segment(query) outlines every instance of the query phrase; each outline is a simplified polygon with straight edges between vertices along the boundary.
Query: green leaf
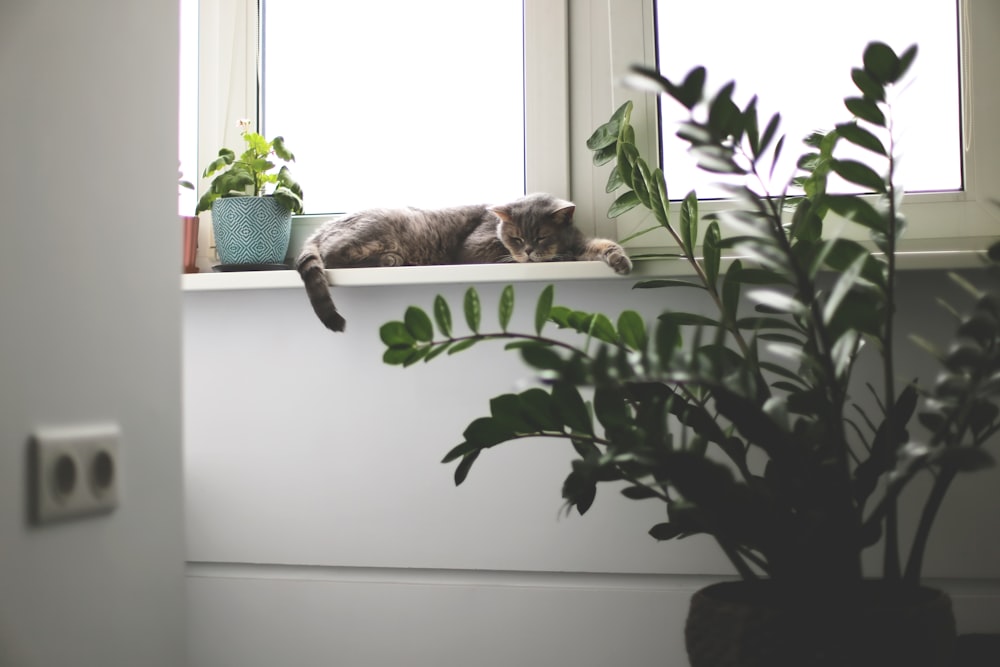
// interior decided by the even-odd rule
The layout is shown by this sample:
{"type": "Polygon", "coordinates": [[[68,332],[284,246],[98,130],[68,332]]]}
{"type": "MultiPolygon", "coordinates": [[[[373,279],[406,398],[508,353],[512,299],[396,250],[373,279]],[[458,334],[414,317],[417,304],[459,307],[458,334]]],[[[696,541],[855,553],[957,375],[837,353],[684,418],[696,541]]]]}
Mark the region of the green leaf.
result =
{"type": "Polygon", "coordinates": [[[382,362],[388,365],[409,365],[410,360],[415,358],[417,351],[414,347],[390,347],[383,353],[382,362]]]}
{"type": "Polygon", "coordinates": [[[476,450],[464,456],[456,468],[454,475],[454,480],[456,485],[462,484],[466,479],[471,467],[478,457],[481,451],[482,450],[476,450]]]}
{"type": "Polygon", "coordinates": [[[641,204],[639,197],[635,192],[630,190],[618,197],[609,209],[607,214],[609,218],[615,218],[623,214],[641,204]]]}
{"type": "Polygon", "coordinates": [[[683,248],[689,257],[694,257],[694,247],[697,242],[698,234],[698,203],[696,193],[692,190],[686,196],[681,205],[680,212],[680,231],[683,248]]]}
{"type": "Polygon", "coordinates": [[[452,318],[450,308],[446,300],[440,295],[436,295],[434,302],[433,309],[434,317],[438,327],[443,336],[451,338],[452,322],[452,318]]]}
{"type": "Polygon", "coordinates": [[[897,76],[897,81],[905,75],[911,65],[917,54],[918,50],[917,44],[913,44],[905,50],[899,58],[899,70],[897,76]]]}
{"type": "Polygon", "coordinates": [[[593,427],[587,407],[576,387],[567,382],[557,382],[553,385],[551,395],[554,406],[563,423],[575,432],[593,435],[593,427]]]}
{"type": "Polygon", "coordinates": [[[606,186],[606,193],[610,193],[613,192],[624,184],[624,181],[616,164],[616,166],[611,169],[606,186]]]}
{"type": "Polygon", "coordinates": [[[864,97],[872,101],[881,102],[885,101],[885,92],[883,86],[877,82],[864,70],[860,68],[853,68],[851,75],[852,79],[862,93],[864,97]]]}
{"type": "Polygon", "coordinates": [[[869,202],[859,196],[851,195],[831,195],[826,197],[824,201],[829,205],[830,209],[836,213],[876,232],[886,233],[888,222],[869,202]]]}
{"type": "Polygon", "coordinates": [[[619,334],[624,344],[631,349],[639,351],[645,350],[647,343],[647,336],[645,324],[642,318],[637,312],[630,310],[625,310],[619,316],[617,326],[619,334]]]}
{"type": "Polygon", "coordinates": [[[470,338],[457,342],[448,349],[447,353],[449,356],[467,349],[470,348],[481,340],[477,338],[470,338]]]}
{"type": "Polygon", "coordinates": [[[441,463],[448,463],[458,458],[479,450],[481,448],[477,445],[466,442],[462,442],[450,450],[441,461],[441,463]]]}
{"type": "Polygon", "coordinates": [[[432,348],[424,358],[424,362],[428,362],[433,359],[440,355],[448,350],[451,345],[450,341],[439,344],[432,348]]]}
{"type": "Polygon", "coordinates": [[[380,327],[380,337],[384,344],[390,347],[412,347],[415,342],[415,338],[409,331],[405,324],[401,321],[391,321],[384,324],[380,327]]]}
{"type": "Polygon", "coordinates": [[[838,124],[836,130],[840,136],[849,142],[883,156],[887,156],[887,152],[885,147],[881,140],[868,130],[860,126],[855,122],[838,124]]]}
{"type": "Polygon", "coordinates": [[[833,171],[847,181],[863,186],[874,192],[882,193],[886,192],[886,186],[884,180],[873,169],[861,162],[853,160],[841,160],[833,159],[830,164],[833,171]]]}
{"type": "Polygon", "coordinates": [[[864,71],[874,80],[882,85],[893,83],[899,78],[901,70],[899,58],[891,48],[884,43],[876,41],[868,44],[863,54],[864,71]]]}
{"type": "Polygon", "coordinates": [[[614,144],[618,141],[619,134],[621,127],[621,120],[613,118],[597,128],[587,140],[586,145],[589,150],[596,151],[605,148],[614,144]]]}
{"type": "Polygon", "coordinates": [[[687,325],[708,326],[715,327],[721,325],[718,321],[709,317],[693,313],[673,312],[667,311],[657,317],[662,322],[669,322],[677,326],[687,325]]]}
{"type": "Polygon", "coordinates": [[[543,289],[539,296],[535,313],[535,329],[537,334],[540,335],[545,324],[548,320],[552,307],[554,295],[554,286],[550,284],[543,289]]]}
{"type": "Polygon", "coordinates": [[[886,124],[886,119],[883,113],[874,102],[865,98],[850,97],[852,98],[845,98],[844,103],[848,110],[854,115],[862,119],[884,128],[886,124]]]}
{"type": "Polygon", "coordinates": [[[616,158],[618,151],[618,144],[612,144],[594,152],[592,160],[595,166],[601,166],[610,162],[616,158]]]}
{"type": "Polygon", "coordinates": [[[433,337],[433,327],[430,319],[422,309],[414,306],[407,307],[404,317],[404,322],[406,329],[413,338],[419,341],[430,342],[433,337]]]}
{"type": "Polygon", "coordinates": [[[510,439],[515,435],[509,427],[500,420],[493,417],[481,417],[472,421],[464,431],[463,436],[466,442],[483,447],[490,447],[510,439]]]}
{"type": "Polygon", "coordinates": [[[680,536],[683,535],[683,531],[675,525],[668,522],[664,522],[655,525],[648,531],[649,535],[659,541],[671,540],[680,536]]]}
{"type": "Polygon", "coordinates": [[[522,415],[536,430],[553,431],[563,431],[564,424],[556,408],[554,400],[550,394],[541,388],[531,388],[519,394],[522,407],[522,415]]]}
{"type": "Polygon", "coordinates": [[[630,486],[622,489],[621,493],[627,498],[635,500],[640,500],[644,499],[657,498],[658,496],[654,489],[644,486],[630,486]]]}
{"type": "Polygon", "coordinates": [[[606,430],[612,430],[625,426],[631,422],[631,414],[623,394],[620,388],[611,386],[600,386],[595,390],[594,399],[594,406],[595,416],[606,430]]]}
{"type": "Polygon", "coordinates": [[[806,308],[804,304],[793,296],[776,290],[764,289],[756,289],[748,294],[753,300],[761,305],[778,312],[793,314],[805,314],[806,308]]]}
{"type": "Polygon", "coordinates": [[[502,330],[506,332],[513,312],[514,302],[514,290],[512,285],[507,285],[502,290],[499,303],[499,322],[502,330]]]}
{"type": "Polygon", "coordinates": [[[519,348],[523,360],[527,365],[540,370],[559,370],[564,366],[564,362],[561,356],[544,343],[534,343],[532,344],[527,344],[519,348]]]}
{"type": "Polygon", "coordinates": [[[678,324],[661,316],[656,329],[656,350],[658,355],[661,368],[665,368],[672,358],[674,353],[681,343],[681,337],[678,324]]]}
{"type": "Polygon", "coordinates": [[[709,225],[706,231],[703,243],[703,264],[708,284],[714,287],[717,282],[720,268],[721,248],[720,249],[721,235],[718,224],[714,219],[709,225]]]}
{"type": "Polygon", "coordinates": [[[701,289],[705,289],[704,285],[693,281],[681,279],[649,279],[651,280],[640,281],[633,285],[633,289],[645,289],[669,287],[691,287],[701,289]]]}
{"type": "Polygon", "coordinates": [[[739,304],[742,279],[742,262],[737,259],[732,262],[724,277],[721,293],[721,298],[725,317],[728,322],[735,322],[739,304]]]}
{"type": "Polygon", "coordinates": [[[463,307],[466,322],[470,330],[474,333],[478,333],[481,317],[481,308],[478,294],[474,287],[469,287],[465,293],[463,307]]]}
{"type": "Polygon", "coordinates": [[[515,394],[503,394],[490,399],[490,411],[493,418],[512,433],[530,433],[536,431],[524,417],[521,408],[522,404],[519,396],[515,394]]]}

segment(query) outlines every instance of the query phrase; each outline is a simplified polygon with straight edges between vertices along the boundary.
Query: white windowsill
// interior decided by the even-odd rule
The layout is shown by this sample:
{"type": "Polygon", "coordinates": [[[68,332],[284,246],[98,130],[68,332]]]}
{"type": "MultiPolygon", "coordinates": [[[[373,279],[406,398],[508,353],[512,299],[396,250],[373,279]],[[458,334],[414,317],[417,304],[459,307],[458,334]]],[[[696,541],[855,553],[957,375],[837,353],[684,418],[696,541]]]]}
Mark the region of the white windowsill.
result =
{"type": "MultiPolygon", "coordinates": [[[[690,267],[684,262],[676,259],[636,260],[634,271],[628,276],[619,276],[601,261],[539,263],[535,264],[490,264],[340,269],[327,269],[328,283],[337,286],[379,286],[433,284],[451,284],[609,279],[641,279],[692,274],[690,267]]],[[[260,271],[182,274],[182,291],[213,291],[302,288],[301,279],[295,270],[283,271],[260,271]]],[[[910,250],[897,252],[897,267],[904,270],[977,268],[984,266],[980,255],[987,244],[987,239],[969,239],[965,249],[943,250],[910,250]]]]}

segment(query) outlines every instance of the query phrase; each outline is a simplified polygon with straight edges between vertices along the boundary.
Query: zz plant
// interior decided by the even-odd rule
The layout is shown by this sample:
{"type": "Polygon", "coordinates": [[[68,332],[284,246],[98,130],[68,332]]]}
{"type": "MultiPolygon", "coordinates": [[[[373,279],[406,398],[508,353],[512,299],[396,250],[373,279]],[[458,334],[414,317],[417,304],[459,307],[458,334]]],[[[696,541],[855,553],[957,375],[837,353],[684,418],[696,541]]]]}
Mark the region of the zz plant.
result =
{"type": "Polygon", "coordinates": [[[843,102],[852,117],[826,133],[809,136],[794,179],[779,193],[763,187],[785,147],[777,113],[761,124],[754,98],[741,110],[732,99],[733,83],[706,96],[704,68],[695,68],[678,84],[651,70],[635,68],[636,80],[690,110],[678,132],[703,170],[737,177],[740,184],[727,186],[735,202],[732,211],[700,217],[695,193],[685,196],[675,219],[661,169],[650,167],[637,150],[627,102],[588,141],[596,165],[612,164],[607,191],[619,191],[609,215],[644,206],[674,239],[695,277],[644,281],[635,288],[697,289],[713,305],[715,316],[665,309],[652,327],[631,310],[616,317],[554,305],[554,288],[543,289],[535,307],[534,332],[509,331],[515,291],[509,285],[501,292],[498,329],[483,330],[479,297],[470,287],[462,307],[469,333],[456,334],[449,303],[438,295],[430,314],[415,306],[381,328],[385,363],[407,366],[490,340],[504,340],[538,376],[541,386],[491,398],[488,415],[473,420],[443,461],[456,463],[455,482],[461,484],[485,449],[526,438],[564,439],[577,452],[561,490],[568,506],[583,514],[593,504],[599,483],[614,483],[628,499],[656,499],[665,505],[666,519],[649,530],[654,539],[666,540],[702,533],[712,536],[744,579],[769,578],[789,590],[835,595],[861,581],[861,551],[882,541],[884,581],[918,586],[925,547],[937,510],[956,475],[993,463],[984,446],[1000,429],[1000,296],[982,292],[953,275],[970,293],[971,308],[965,316],[948,307],[955,318],[955,341],[945,350],[915,339],[941,362],[941,373],[930,385],[899,381],[895,366],[896,252],[906,224],[900,209],[904,191],[896,184],[890,94],[915,59],[916,46],[899,55],[883,43],[870,43],[852,76],[859,92],[843,102]],[[902,549],[897,522],[897,499],[908,482],[924,471],[933,476],[912,543],[902,549]],[[869,385],[877,410],[857,406],[852,393],[866,390],[851,380],[861,359],[881,365],[881,386],[869,385]],[[833,213],[869,230],[872,246],[824,234],[824,221],[833,213]],[[831,173],[876,194],[833,194],[827,190],[831,173]],[[839,157],[844,142],[865,150],[866,162],[839,157]],[[550,325],[570,331],[546,335],[550,325]],[[741,257],[724,262],[724,251],[741,257]]]}

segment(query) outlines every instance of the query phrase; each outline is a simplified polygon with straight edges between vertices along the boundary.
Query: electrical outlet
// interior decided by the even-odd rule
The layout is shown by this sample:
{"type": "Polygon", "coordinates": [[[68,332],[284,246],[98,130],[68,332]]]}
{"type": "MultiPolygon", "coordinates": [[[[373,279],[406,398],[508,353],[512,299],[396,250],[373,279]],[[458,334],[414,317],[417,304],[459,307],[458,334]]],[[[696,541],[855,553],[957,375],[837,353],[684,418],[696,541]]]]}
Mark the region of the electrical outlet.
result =
{"type": "Polygon", "coordinates": [[[118,453],[121,434],[117,424],[95,424],[61,427],[39,428],[33,435],[30,455],[32,474],[29,486],[31,517],[35,523],[41,524],[112,511],[118,506],[120,469],[118,453]]]}

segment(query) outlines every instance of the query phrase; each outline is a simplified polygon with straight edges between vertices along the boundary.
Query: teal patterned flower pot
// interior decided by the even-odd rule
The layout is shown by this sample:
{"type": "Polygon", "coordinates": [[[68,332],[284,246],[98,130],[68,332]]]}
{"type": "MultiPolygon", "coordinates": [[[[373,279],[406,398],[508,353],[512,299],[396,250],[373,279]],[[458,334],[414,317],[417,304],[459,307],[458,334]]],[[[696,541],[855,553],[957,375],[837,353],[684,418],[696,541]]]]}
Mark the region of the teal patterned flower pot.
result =
{"type": "Polygon", "coordinates": [[[272,197],[260,197],[247,196],[218,198],[212,206],[212,219],[217,251],[222,265],[243,264],[277,264],[283,262],[289,243],[291,224],[291,212],[272,197]]]}

